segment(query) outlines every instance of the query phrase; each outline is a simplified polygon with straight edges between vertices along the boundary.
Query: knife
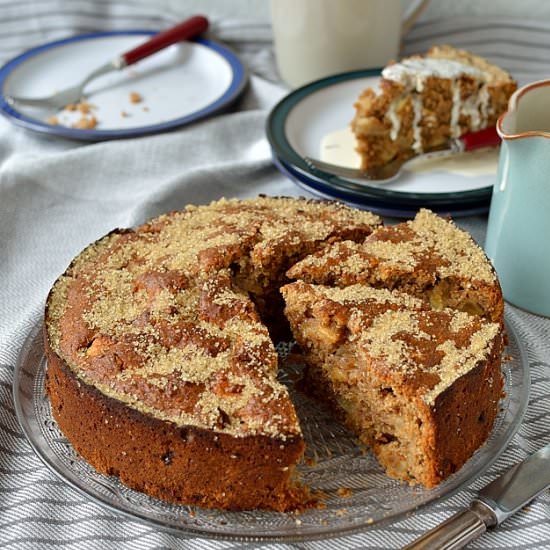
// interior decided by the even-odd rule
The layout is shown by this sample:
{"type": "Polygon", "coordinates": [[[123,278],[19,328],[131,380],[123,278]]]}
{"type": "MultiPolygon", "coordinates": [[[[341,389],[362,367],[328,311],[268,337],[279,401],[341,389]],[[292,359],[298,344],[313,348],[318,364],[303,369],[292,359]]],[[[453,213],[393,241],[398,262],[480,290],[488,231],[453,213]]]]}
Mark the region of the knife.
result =
{"type": "Polygon", "coordinates": [[[404,548],[404,550],[458,550],[482,534],[489,528],[496,528],[504,521],[543,492],[550,487],[550,443],[521,462],[512,467],[508,471],[480,490],[477,496],[466,510],[460,511],[404,548]]]}

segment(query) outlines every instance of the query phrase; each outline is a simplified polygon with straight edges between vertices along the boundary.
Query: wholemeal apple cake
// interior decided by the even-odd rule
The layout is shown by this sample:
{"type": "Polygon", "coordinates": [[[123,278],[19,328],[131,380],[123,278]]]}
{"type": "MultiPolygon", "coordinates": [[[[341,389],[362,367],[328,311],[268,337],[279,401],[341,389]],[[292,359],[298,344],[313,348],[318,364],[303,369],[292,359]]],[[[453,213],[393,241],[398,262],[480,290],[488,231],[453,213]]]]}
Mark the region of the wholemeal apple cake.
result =
{"type": "Polygon", "coordinates": [[[379,217],[338,204],[300,199],[260,197],[246,200],[223,200],[161,216],[133,230],[116,230],[82,251],[54,285],[47,300],[44,337],[48,362],[47,387],[55,419],[76,450],[100,472],[116,475],[128,486],[172,502],[236,510],[262,508],[283,511],[305,507],[311,498],[293,474],[305,448],[299,422],[285,386],[277,381],[278,360],[273,341],[288,318],[297,341],[306,352],[308,382],[372,448],[391,476],[432,486],[458,468],[484,440],[492,427],[502,386],[499,364],[502,341],[502,295],[488,259],[465,233],[425,210],[409,223],[383,229],[379,217]],[[453,434],[453,441],[445,440],[444,433],[453,434]]]}
{"type": "Polygon", "coordinates": [[[355,104],[356,113],[352,125],[363,169],[381,166],[399,158],[406,159],[420,153],[441,147],[451,138],[459,137],[466,133],[495,126],[497,119],[507,108],[508,99],[518,86],[507,72],[476,55],[447,45],[433,46],[425,55],[409,57],[387,66],[382,72],[379,91],[369,88],[363,91],[355,104]]]}

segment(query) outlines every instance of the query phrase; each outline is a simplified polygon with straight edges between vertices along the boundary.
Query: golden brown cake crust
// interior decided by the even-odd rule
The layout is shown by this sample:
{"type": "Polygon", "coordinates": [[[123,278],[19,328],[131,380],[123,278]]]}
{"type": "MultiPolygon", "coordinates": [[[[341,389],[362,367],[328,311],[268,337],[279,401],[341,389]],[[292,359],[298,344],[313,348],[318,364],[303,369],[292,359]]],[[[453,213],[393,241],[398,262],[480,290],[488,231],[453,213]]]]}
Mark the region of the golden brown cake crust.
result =
{"type": "Polygon", "coordinates": [[[500,368],[504,336],[502,331],[497,338],[486,360],[480,363],[465,376],[460,378],[451,386],[438,396],[431,410],[434,425],[433,429],[434,435],[432,459],[433,465],[431,476],[426,482],[426,486],[434,486],[460,469],[476,450],[487,441],[499,411],[499,402],[503,395],[503,381],[500,368]]]}

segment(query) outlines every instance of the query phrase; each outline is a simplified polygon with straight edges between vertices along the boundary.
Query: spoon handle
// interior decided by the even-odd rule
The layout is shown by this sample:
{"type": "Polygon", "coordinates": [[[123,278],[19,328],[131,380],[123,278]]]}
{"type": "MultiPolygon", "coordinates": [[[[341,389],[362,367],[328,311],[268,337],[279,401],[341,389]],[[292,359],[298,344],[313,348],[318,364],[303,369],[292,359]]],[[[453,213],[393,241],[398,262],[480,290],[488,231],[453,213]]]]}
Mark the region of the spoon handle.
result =
{"type": "Polygon", "coordinates": [[[464,145],[463,151],[470,151],[485,147],[493,147],[499,145],[501,141],[495,127],[490,127],[483,130],[469,133],[464,135],[460,138],[464,145]]]}
{"type": "Polygon", "coordinates": [[[144,43],[121,55],[120,66],[126,66],[131,65],[171,45],[180,41],[192,38],[206,31],[209,25],[208,19],[201,15],[196,15],[166,30],[155,35],[144,43]]]}

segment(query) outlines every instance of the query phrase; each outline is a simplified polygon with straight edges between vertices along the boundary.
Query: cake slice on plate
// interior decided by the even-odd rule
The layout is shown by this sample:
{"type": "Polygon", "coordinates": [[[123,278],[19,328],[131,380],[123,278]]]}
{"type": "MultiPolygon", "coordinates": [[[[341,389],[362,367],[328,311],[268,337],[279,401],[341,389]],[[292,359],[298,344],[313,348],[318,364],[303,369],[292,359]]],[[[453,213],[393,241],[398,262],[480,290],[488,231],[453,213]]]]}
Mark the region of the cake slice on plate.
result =
{"type": "Polygon", "coordinates": [[[517,87],[516,83],[506,71],[471,53],[445,45],[432,47],[425,55],[405,58],[399,62],[388,65],[382,72],[379,91],[369,88],[363,91],[355,104],[356,114],[352,122],[362,169],[381,166],[397,158],[407,158],[442,146],[451,138],[459,137],[466,133],[481,130],[495,125],[498,118],[506,109],[508,100],[517,87]]]}

